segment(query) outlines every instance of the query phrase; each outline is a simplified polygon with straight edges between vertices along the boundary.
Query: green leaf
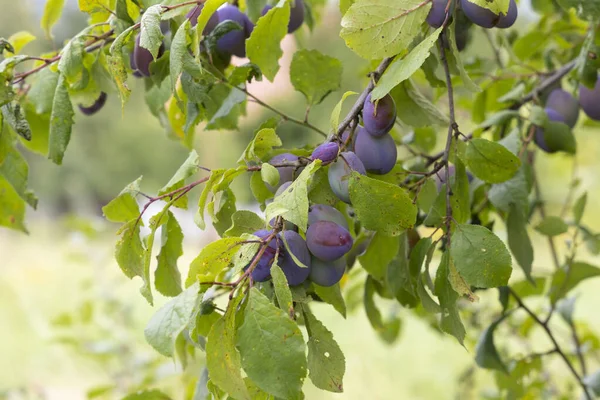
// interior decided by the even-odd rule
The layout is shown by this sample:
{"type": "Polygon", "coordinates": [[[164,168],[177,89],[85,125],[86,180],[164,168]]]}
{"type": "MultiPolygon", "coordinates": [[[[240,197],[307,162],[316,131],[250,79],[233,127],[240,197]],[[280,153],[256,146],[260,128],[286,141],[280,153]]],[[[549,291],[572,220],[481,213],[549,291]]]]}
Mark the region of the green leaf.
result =
{"type": "Polygon", "coordinates": [[[508,374],[508,371],[496,349],[494,341],[494,333],[499,324],[507,317],[504,315],[487,327],[482,333],[477,343],[475,350],[475,360],[478,366],[482,368],[496,370],[508,374]]]}
{"type": "Polygon", "coordinates": [[[270,270],[274,288],[277,299],[278,304],[280,308],[290,316],[290,318],[294,318],[294,309],[292,300],[292,296],[287,280],[282,270],[278,265],[274,263],[270,270]]]}
{"type": "Polygon", "coordinates": [[[228,0],[207,0],[204,5],[198,18],[198,22],[196,26],[196,35],[199,41],[202,36],[203,31],[211,17],[217,10],[217,9],[228,0]]]}
{"type": "Polygon", "coordinates": [[[45,31],[48,38],[52,38],[51,31],[52,27],[57,23],[61,16],[64,6],[65,0],[47,0],[44,9],[40,24],[41,28],[45,31]]]}
{"type": "Polygon", "coordinates": [[[261,176],[264,182],[272,186],[276,186],[279,182],[280,178],[280,175],[277,169],[268,163],[263,163],[261,166],[261,176]]]}
{"type": "Polygon", "coordinates": [[[449,120],[432,102],[423,95],[411,80],[407,80],[394,88],[391,92],[391,94],[395,101],[399,119],[406,124],[416,127],[422,127],[432,125],[440,125],[447,124],[449,120]]]}
{"type": "Polygon", "coordinates": [[[380,281],[384,279],[386,275],[388,265],[395,257],[399,249],[399,242],[397,237],[388,236],[379,232],[377,232],[373,237],[364,253],[358,257],[358,259],[361,265],[371,276],[380,281]]]}
{"type": "Polygon", "coordinates": [[[275,129],[270,127],[261,129],[257,132],[253,140],[249,143],[242,156],[238,160],[238,164],[244,164],[250,161],[258,161],[260,160],[272,151],[273,147],[278,147],[282,145],[282,141],[276,133],[275,129]]]}
{"type": "Polygon", "coordinates": [[[533,30],[516,39],[512,47],[514,53],[521,61],[526,61],[530,59],[547,46],[551,38],[547,33],[541,30],[533,30]]]}
{"type": "Polygon", "coordinates": [[[52,109],[53,101],[59,77],[59,74],[48,68],[42,70],[37,74],[37,78],[31,88],[27,97],[35,108],[35,113],[42,114],[50,113],[52,109]]]}
{"type": "Polygon", "coordinates": [[[581,262],[575,262],[562,268],[554,273],[552,280],[549,296],[552,303],[556,303],[559,299],[563,298],[566,294],[584,280],[600,276],[600,268],[581,262]]]}
{"type": "Polygon", "coordinates": [[[395,185],[367,177],[353,172],[350,178],[349,188],[350,198],[358,218],[363,225],[365,229],[376,231],[388,235],[395,236],[400,234],[404,230],[413,227],[416,221],[418,209],[403,189],[395,185]],[[377,207],[372,206],[377,203],[377,207]]]}
{"type": "Polygon", "coordinates": [[[2,194],[0,197],[0,226],[4,226],[13,229],[21,231],[26,233],[27,231],[24,224],[25,212],[25,201],[21,198],[19,196],[9,182],[2,177],[0,177],[0,193],[2,194]]]}
{"type": "Polygon", "coordinates": [[[419,0],[407,0],[399,2],[391,2],[387,0],[357,0],[346,12],[341,22],[342,28],[340,35],[345,41],[347,46],[364,59],[376,59],[393,56],[406,49],[420,31],[420,26],[424,21],[431,7],[430,2],[419,0]]]}
{"type": "Polygon", "coordinates": [[[423,212],[428,213],[432,206],[434,205],[435,201],[439,194],[435,182],[431,179],[427,179],[425,183],[421,187],[417,200],[417,204],[423,212]]]}
{"type": "Polygon", "coordinates": [[[129,98],[131,91],[127,84],[127,75],[126,62],[123,53],[123,48],[128,42],[132,40],[133,34],[135,31],[135,25],[128,28],[117,37],[110,48],[110,52],[111,56],[107,57],[108,65],[108,69],[118,88],[121,99],[122,108],[129,98]]]}
{"type": "Polygon", "coordinates": [[[466,334],[465,329],[460,317],[456,303],[459,297],[450,284],[449,277],[450,272],[449,267],[449,259],[448,252],[444,252],[443,256],[436,274],[435,287],[435,294],[439,299],[442,312],[440,326],[443,331],[455,337],[461,345],[464,345],[464,339],[466,334]]]}
{"type": "MultiPolygon", "coordinates": [[[[158,195],[162,195],[173,192],[173,191],[183,187],[187,179],[197,173],[200,167],[200,158],[196,151],[192,150],[188,157],[165,186],[159,190],[158,195]]],[[[183,196],[174,203],[175,207],[187,208],[187,196],[183,196]]]]}
{"type": "Polygon", "coordinates": [[[48,158],[58,165],[61,165],[65,152],[70,141],[72,128],[74,121],[74,113],[64,76],[60,75],[58,81],[54,97],[50,123],[49,150],[48,158]]]}
{"type": "Polygon", "coordinates": [[[557,2],[563,9],[568,10],[574,7],[578,14],[582,19],[593,20],[597,20],[600,16],[600,1],[596,0],[557,0],[557,2]]]}
{"type": "Polygon", "coordinates": [[[560,217],[554,216],[548,216],[538,224],[535,228],[538,232],[546,236],[550,237],[560,235],[568,231],[568,225],[560,217]]]}
{"type": "Polygon", "coordinates": [[[412,49],[408,55],[402,59],[397,57],[384,73],[378,82],[371,95],[372,100],[380,99],[387,95],[391,90],[402,82],[410,78],[423,64],[430,54],[430,50],[435,44],[443,28],[440,27],[436,30],[420,43],[412,49]]]}
{"type": "Polygon", "coordinates": [[[366,281],[365,284],[363,301],[366,313],[370,323],[382,340],[389,344],[393,343],[397,338],[400,332],[402,321],[394,315],[386,321],[383,320],[381,313],[375,304],[374,297],[376,290],[375,285],[375,281],[369,276],[366,281]]]}
{"type": "Polygon", "coordinates": [[[478,225],[459,224],[451,238],[451,255],[458,271],[469,285],[482,288],[505,286],[512,272],[511,257],[503,242],[495,235],[485,227],[478,225]]]}
{"type": "Polygon", "coordinates": [[[343,104],[347,97],[358,94],[357,92],[350,91],[346,91],[342,96],[341,100],[337,103],[332,112],[330,119],[330,125],[333,132],[337,132],[339,125],[340,116],[343,104]]]}
{"type": "Polygon", "coordinates": [[[510,0],[492,0],[494,1],[486,0],[467,0],[470,2],[478,5],[481,7],[486,8],[492,11],[496,14],[502,13],[506,14],[508,10],[510,0]]]}
{"type": "Polygon", "coordinates": [[[13,136],[8,134],[0,134],[0,178],[4,178],[13,188],[18,195],[29,204],[32,208],[36,209],[38,200],[34,194],[28,188],[28,183],[29,167],[25,159],[15,147],[13,140],[13,136]]]}
{"type": "Polygon", "coordinates": [[[307,372],[307,363],[305,353],[306,348],[301,332],[296,323],[289,318],[286,313],[274,306],[257,288],[253,287],[249,291],[248,303],[244,312],[244,321],[238,330],[237,346],[242,358],[242,365],[249,378],[262,390],[277,397],[288,399],[299,399],[302,388],[302,384],[307,372]]]}
{"type": "Polygon", "coordinates": [[[437,313],[441,313],[441,308],[439,304],[433,299],[427,291],[425,287],[422,279],[417,279],[417,294],[420,300],[423,307],[427,312],[435,314],[437,313]]]}
{"type": "Polygon", "coordinates": [[[302,309],[305,323],[309,337],[308,343],[308,363],[309,377],[314,385],[318,388],[332,392],[339,393],[343,392],[343,379],[345,372],[345,357],[339,346],[333,337],[332,333],[315,317],[307,306],[303,305],[302,309]]]}
{"type": "Polygon", "coordinates": [[[183,253],[182,242],[183,244],[183,234],[180,226],[173,214],[169,211],[166,215],[166,220],[163,224],[161,234],[161,249],[157,257],[157,267],[155,273],[155,287],[162,295],[173,297],[178,295],[182,291],[181,284],[181,276],[177,264],[178,259],[183,253]]]}
{"type": "Polygon", "coordinates": [[[290,16],[290,6],[288,0],[281,0],[262,17],[258,21],[251,35],[246,42],[247,57],[255,64],[259,66],[265,77],[272,82],[280,67],[278,61],[284,53],[280,47],[280,43],[287,33],[287,26],[290,16]]]}
{"type": "Polygon", "coordinates": [[[145,250],[140,238],[140,222],[133,218],[120,228],[119,233],[121,235],[116,245],[115,254],[116,261],[123,272],[128,278],[132,279],[136,276],[142,277],[143,285],[140,289],[141,294],[145,297],[147,301],[151,304],[153,303],[150,286],[150,278],[144,268],[144,263],[143,256],[145,250]]]}
{"type": "Polygon", "coordinates": [[[573,206],[572,211],[575,224],[580,224],[581,221],[584,213],[587,202],[587,192],[585,193],[579,197],[573,206]]]}
{"type": "Polygon", "coordinates": [[[416,276],[410,272],[409,267],[407,234],[405,232],[395,238],[399,243],[398,252],[388,266],[386,273],[385,281],[386,287],[390,292],[403,306],[411,308],[415,307],[418,303],[416,292],[416,276]]]}
{"type": "Polygon", "coordinates": [[[286,220],[296,225],[302,232],[306,232],[308,221],[308,209],[309,205],[308,198],[308,183],[312,176],[321,166],[321,160],[315,160],[305,168],[295,181],[281,194],[275,198],[273,202],[268,205],[265,210],[266,220],[269,221],[274,217],[281,216],[286,220]]]}
{"type": "Polygon", "coordinates": [[[174,344],[177,336],[189,323],[199,297],[199,286],[196,284],[187,289],[164,305],[153,315],[145,329],[144,334],[147,341],[154,349],[164,356],[171,357],[174,355],[174,344]]]}
{"type": "Polygon", "coordinates": [[[10,103],[2,106],[2,116],[0,116],[0,122],[2,122],[2,117],[15,133],[29,141],[32,139],[32,135],[31,128],[23,113],[23,110],[20,104],[16,103],[14,104],[10,103]]]}
{"type": "Polygon", "coordinates": [[[420,238],[419,240],[410,251],[409,262],[409,268],[411,275],[416,277],[420,274],[423,263],[429,251],[432,244],[432,239],[429,237],[425,238],[420,238]]]}
{"type": "Polygon", "coordinates": [[[512,204],[506,219],[508,244],[510,249],[516,260],[529,280],[533,279],[531,275],[534,256],[534,250],[526,228],[527,226],[527,219],[523,211],[519,209],[516,205],[512,204]]]}
{"type": "Polygon", "coordinates": [[[253,212],[245,210],[239,210],[234,213],[231,218],[232,223],[230,228],[224,232],[224,237],[239,236],[245,233],[250,234],[264,228],[265,224],[263,219],[253,212]]]}
{"type": "Polygon", "coordinates": [[[338,59],[324,55],[316,50],[311,50],[303,49],[294,53],[290,68],[290,76],[291,82],[295,89],[305,95],[307,102],[309,106],[321,103],[327,95],[333,91],[339,90],[341,83],[343,68],[342,64],[338,59]]]}
{"type": "Polygon", "coordinates": [[[36,37],[31,33],[27,31],[20,31],[13,34],[8,38],[8,42],[12,45],[14,54],[19,54],[23,48],[28,44],[36,40],[36,37]]]}
{"type": "Polygon", "coordinates": [[[346,318],[347,314],[347,308],[344,299],[342,295],[341,290],[339,283],[328,287],[324,287],[313,283],[313,288],[315,292],[319,298],[328,304],[332,305],[337,312],[345,318],[346,318]]]}
{"type": "Polygon", "coordinates": [[[155,5],[147,8],[141,18],[140,29],[141,36],[140,39],[140,46],[146,49],[151,53],[154,60],[157,59],[160,46],[164,37],[161,31],[160,26],[162,6],[160,5],[155,5]]]}
{"type": "Polygon", "coordinates": [[[213,281],[217,275],[231,263],[233,258],[237,252],[239,247],[245,243],[244,239],[240,237],[231,237],[218,240],[204,247],[198,256],[192,261],[186,282],[187,287],[197,281],[213,281]]]}
{"type": "Polygon", "coordinates": [[[171,85],[174,94],[177,90],[177,81],[184,69],[185,62],[193,62],[193,59],[189,52],[188,45],[191,29],[190,21],[187,18],[180,26],[175,34],[171,43],[169,58],[171,85]]]}
{"type": "Polygon", "coordinates": [[[148,390],[138,391],[134,393],[128,395],[121,400],[171,400],[171,397],[158,390],[148,390]]]}
{"type": "Polygon", "coordinates": [[[494,183],[502,183],[512,178],[516,173],[521,165],[519,158],[513,154],[501,144],[483,139],[479,138],[473,138],[467,145],[464,156],[464,160],[470,171],[477,177],[485,182],[494,183]]]}
{"type": "Polygon", "coordinates": [[[142,177],[140,176],[139,178],[125,187],[118,196],[105,206],[102,209],[104,215],[110,222],[120,222],[124,223],[136,218],[141,214],[135,197],[140,193],[140,184],[142,177]]]}
{"type": "Polygon", "coordinates": [[[209,195],[210,194],[216,195],[218,192],[225,191],[237,177],[248,170],[244,167],[241,166],[237,168],[212,170],[209,180],[207,181],[198,201],[198,209],[194,219],[194,221],[201,229],[205,228],[204,214],[206,207],[209,195]]]}
{"type": "Polygon", "coordinates": [[[239,305],[244,296],[239,293],[234,299],[230,301],[224,316],[215,322],[207,338],[206,351],[207,366],[210,376],[211,381],[236,399],[251,399],[241,374],[241,364],[240,355],[236,348],[236,313],[239,305]]]}
{"type": "Polygon", "coordinates": [[[68,42],[61,52],[61,58],[58,64],[59,73],[64,76],[67,82],[73,85],[82,80],[84,72],[87,73],[84,66],[85,44],[85,40],[83,36],[76,36],[68,42]]]}

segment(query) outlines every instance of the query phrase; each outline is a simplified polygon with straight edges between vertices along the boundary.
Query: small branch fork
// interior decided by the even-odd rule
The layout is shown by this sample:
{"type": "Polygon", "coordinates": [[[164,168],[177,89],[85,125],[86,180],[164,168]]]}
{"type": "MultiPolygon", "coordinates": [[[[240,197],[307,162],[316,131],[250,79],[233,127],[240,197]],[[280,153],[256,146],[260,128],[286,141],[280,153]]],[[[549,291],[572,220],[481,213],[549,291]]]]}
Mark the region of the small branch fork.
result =
{"type": "MultiPolygon", "coordinates": [[[[526,305],[524,303],[518,294],[509,287],[509,292],[515,299],[519,307],[525,311],[535,322],[538,325],[544,330],[554,347],[551,351],[557,353],[563,360],[581,388],[587,400],[592,400],[593,398],[589,391],[589,389],[585,384],[581,375],[577,371],[574,366],[560,346],[554,334],[549,326],[548,321],[543,321],[526,305]]],[[[585,363],[582,363],[583,374],[585,374],[585,363]]],[[[577,343],[579,342],[578,338],[576,342],[577,343]]],[[[578,355],[580,354],[578,349],[578,355]]]]}

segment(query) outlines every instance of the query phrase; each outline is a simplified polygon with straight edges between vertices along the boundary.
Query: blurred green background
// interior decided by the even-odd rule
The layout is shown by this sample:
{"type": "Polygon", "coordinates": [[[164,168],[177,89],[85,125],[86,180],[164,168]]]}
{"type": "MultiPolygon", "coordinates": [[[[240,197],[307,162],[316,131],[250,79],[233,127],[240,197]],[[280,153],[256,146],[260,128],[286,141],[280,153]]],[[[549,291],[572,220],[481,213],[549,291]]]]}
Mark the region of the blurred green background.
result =
{"type": "MultiPolygon", "coordinates": [[[[116,227],[103,222],[100,209],[128,183],[143,175],[143,190],[151,194],[164,185],[187,156],[187,149],[169,138],[144,105],[142,81],[131,81],[134,94],[122,114],[116,93],[111,93],[108,106],[92,118],[77,114],[72,141],[61,168],[40,156],[29,154],[31,186],[40,198],[40,209],[28,214],[29,237],[2,229],[0,239],[0,399],[83,399],[116,385],[104,398],[112,398],[148,383],[181,391],[181,376],[173,361],[156,354],[144,341],[143,328],[154,311],[138,293],[140,282],[123,277],[113,258],[116,227]]],[[[483,390],[472,396],[460,386],[460,378],[473,364],[473,345],[462,348],[453,338],[443,335],[407,310],[400,310],[404,318],[400,340],[390,347],[379,340],[360,307],[345,320],[328,306],[316,305],[315,312],[330,329],[346,355],[345,394],[337,395],[321,392],[307,383],[307,399],[453,399],[481,398],[492,375],[478,372],[475,385],[483,390]]],[[[250,92],[293,115],[303,116],[304,99],[292,91],[286,70],[296,41],[309,48],[317,48],[344,61],[344,90],[361,90],[366,80],[355,78],[369,67],[345,48],[338,36],[339,15],[334,4],[323,12],[324,23],[310,35],[306,32],[286,39],[283,66],[274,84],[262,83],[251,85],[250,92]]],[[[24,49],[26,54],[37,54],[51,49],[85,26],[85,16],[78,11],[76,0],[67,0],[68,7],[55,32],[54,44],[46,40],[38,25],[44,1],[0,0],[0,38],[27,29],[39,38],[24,49]]],[[[252,135],[252,131],[270,114],[251,102],[238,132],[197,131],[195,147],[209,168],[233,165],[252,135]]],[[[599,169],[600,128],[588,125],[575,131],[579,142],[578,173],[581,182],[577,192],[589,190],[588,205],[584,220],[594,232],[600,230],[600,190],[599,169]]],[[[538,164],[544,195],[551,211],[559,210],[571,178],[573,161],[568,156],[542,156],[538,164]]],[[[598,332],[600,325],[596,305],[600,300],[600,291],[593,281],[581,286],[576,316],[598,332]]],[[[193,223],[191,215],[183,212],[177,214],[187,234],[182,274],[203,245],[214,238],[214,232],[200,232],[193,223]]],[[[279,130],[286,147],[316,143],[320,138],[310,131],[288,124],[279,130]]],[[[341,95],[339,91],[310,113],[312,122],[326,129],[330,111],[341,95]]],[[[545,242],[537,236],[535,266],[543,269],[550,265],[545,242]]],[[[236,185],[238,200],[255,209],[242,178],[236,185]]],[[[493,292],[473,308],[493,307],[493,292]]],[[[185,373],[201,374],[201,358],[185,373]]],[[[545,337],[533,346],[544,350],[545,337]]],[[[469,126],[467,112],[458,121],[469,126]]],[[[485,45],[470,51],[486,52],[485,45]]],[[[155,307],[167,301],[161,297],[155,307]]]]}

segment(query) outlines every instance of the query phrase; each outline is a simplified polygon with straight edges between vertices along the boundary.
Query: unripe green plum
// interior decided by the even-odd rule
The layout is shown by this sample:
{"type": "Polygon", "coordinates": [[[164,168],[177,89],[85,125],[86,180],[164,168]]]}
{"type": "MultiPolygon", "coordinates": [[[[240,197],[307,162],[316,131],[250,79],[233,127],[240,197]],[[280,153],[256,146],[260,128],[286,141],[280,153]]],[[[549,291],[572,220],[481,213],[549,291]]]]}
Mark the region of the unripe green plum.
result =
{"type": "MultiPolygon", "coordinates": [[[[544,137],[544,128],[537,126],[535,132],[534,137],[534,141],[539,148],[545,152],[550,153],[555,153],[557,150],[550,148],[546,141],[544,137]]],[[[561,114],[554,110],[547,107],[545,110],[549,120],[555,122],[565,123],[564,117],[561,114]]]]}

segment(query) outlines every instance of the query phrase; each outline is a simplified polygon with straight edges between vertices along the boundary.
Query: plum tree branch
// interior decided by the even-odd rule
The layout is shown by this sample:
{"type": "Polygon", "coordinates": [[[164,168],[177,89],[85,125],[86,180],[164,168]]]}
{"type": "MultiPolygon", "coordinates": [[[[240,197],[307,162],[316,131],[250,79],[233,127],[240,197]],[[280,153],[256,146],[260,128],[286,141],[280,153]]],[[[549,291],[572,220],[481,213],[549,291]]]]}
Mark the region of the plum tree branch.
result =
{"type": "Polygon", "coordinates": [[[566,75],[574,68],[576,64],[576,60],[573,60],[568,63],[564,65],[543,81],[536,87],[530,92],[526,95],[520,100],[511,105],[510,110],[517,110],[523,105],[529,102],[538,97],[539,94],[545,90],[551,87],[566,75]]]}
{"type": "Polygon", "coordinates": [[[560,346],[555,337],[547,322],[542,321],[523,301],[517,293],[509,287],[509,292],[515,299],[519,307],[525,311],[546,333],[553,345],[555,351],[559,354],[578,383],[581,387],[587,400],[592,400],[592,397],[587,386],[586,386],[581,377],[574,367],[573,363],[569,359],[560,346]]]}
{"type": "MultiPolygon", "coordinates": [[[[448,96],[449,112],[449,123],[445,148],[443,152],[442,161],[445,171],[446,195],[446,217],[445,221],[446,225],[447,244],[447,248],[450,248],[451,235],[452,209],[451,199],[452,193],[450,182],[450,176],[449,159],[451,147],[454,138],[455,132],[458,133],[458,126],[455,120],[455,115],[454,94],[448,62],[446,55],[445,43],[447,43],[446,30],[444,27],[438,42],[440,51],[440,60],[444,68],[448,96]]],[[[448,14],[445,23],[446,24],[448,20],[448,14]]]]}

